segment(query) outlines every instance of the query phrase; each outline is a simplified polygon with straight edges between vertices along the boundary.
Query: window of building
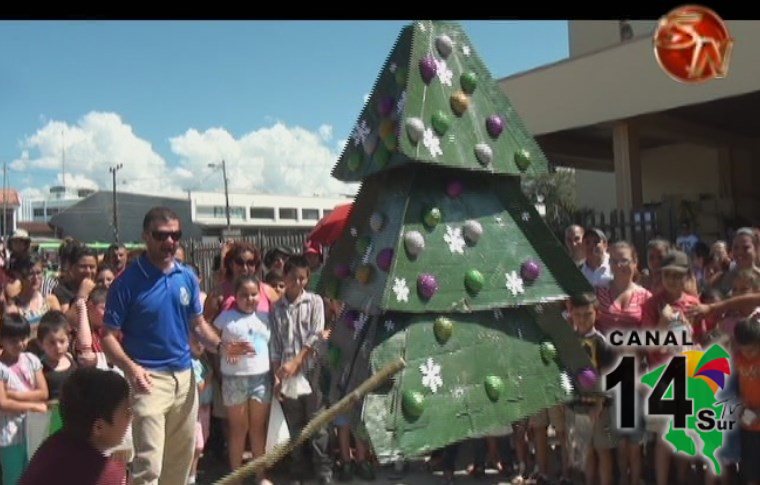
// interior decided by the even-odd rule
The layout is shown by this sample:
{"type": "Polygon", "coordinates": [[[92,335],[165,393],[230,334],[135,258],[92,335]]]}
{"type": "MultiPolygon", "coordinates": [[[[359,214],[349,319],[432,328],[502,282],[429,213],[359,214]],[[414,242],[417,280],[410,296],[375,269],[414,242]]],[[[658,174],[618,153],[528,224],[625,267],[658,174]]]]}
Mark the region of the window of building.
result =
{"type": "Polygon", "coordinates": [[[303,210],[302,208],[302,219],[305,220],[319,220],[320,216],[319,215],[319,209],[308,209],[304,208],[303,210]]]}
{"type": "Polygon", "coordinates": [[[297,216],[298,210],[295,208],[280,208],[279,211],[279,217],[280,219],[291,220],[297,220],[297,216]]]}
{"type": "Polygon", "coordinates": [[[275,217],[275,209],[270,207],[254,207],[250,209],[250,217],[253,219],[264,219],[273,220],[275,217]]]}
{"type": "Polygon", "coordinates": [[[324,209],[323,212],[323,217],[328,215],[334,211],[331,209],[324,209]]]}
{"type": "Polygon", "coordinates": [[[45,217],[44,208],[34,208],[33,211],[33,217],[45,217]]]}

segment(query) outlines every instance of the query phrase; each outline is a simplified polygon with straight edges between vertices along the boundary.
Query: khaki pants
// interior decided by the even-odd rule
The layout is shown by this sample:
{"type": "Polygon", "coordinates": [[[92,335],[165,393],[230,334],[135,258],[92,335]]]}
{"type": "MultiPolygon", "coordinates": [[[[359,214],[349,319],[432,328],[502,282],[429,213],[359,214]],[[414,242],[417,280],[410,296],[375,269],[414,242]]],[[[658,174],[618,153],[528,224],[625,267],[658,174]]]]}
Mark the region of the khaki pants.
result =
{"type": "Polygon", "coordinates": [[[135,456],[132,466],[132,485],[186,485],[195,447],[195,427],[198,406],[197,389],[191,369],[179,372],[168,372],[150,371],[152,382],[151,393],[132,393],[132,405],[134,413],[133,424],[133,437],[135,456]]]}

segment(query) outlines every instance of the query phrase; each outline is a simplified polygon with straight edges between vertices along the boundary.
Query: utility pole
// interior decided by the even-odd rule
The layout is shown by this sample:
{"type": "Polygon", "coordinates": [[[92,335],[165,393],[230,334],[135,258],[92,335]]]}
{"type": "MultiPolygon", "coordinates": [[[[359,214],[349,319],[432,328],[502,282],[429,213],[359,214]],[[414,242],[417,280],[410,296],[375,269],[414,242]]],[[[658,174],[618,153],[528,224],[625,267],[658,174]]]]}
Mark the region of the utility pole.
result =
{"type": "Polygon", "coordinates": [[[7,241],[8,232],[7,229],[7,205],[8,195],[7,170],[7,162],[3,162],[3,209],[2,232],[3,238],[7,241]]]}
{"type": "Polygon", "coordinates": [[[223,159],[220,164],[211,163],[207,165],[211,168],[217,168],[221,166],[224,181],[225,203],[226,227],[228,232],[231,228],[230,213],[229,196],[228,185],[228,181],[226,169],[226,163],[224,159],[223,159]]]}
{"type": "Polygon", "coordinates": [[[109,167],[109,171],[112,175],[112,185],[113,207],[113,220],[114,242],[119,243],[118,217],[117,204],[116,177],[117,171],[123,168],[123,164],[120,163],[116,165],[109,167]]]}

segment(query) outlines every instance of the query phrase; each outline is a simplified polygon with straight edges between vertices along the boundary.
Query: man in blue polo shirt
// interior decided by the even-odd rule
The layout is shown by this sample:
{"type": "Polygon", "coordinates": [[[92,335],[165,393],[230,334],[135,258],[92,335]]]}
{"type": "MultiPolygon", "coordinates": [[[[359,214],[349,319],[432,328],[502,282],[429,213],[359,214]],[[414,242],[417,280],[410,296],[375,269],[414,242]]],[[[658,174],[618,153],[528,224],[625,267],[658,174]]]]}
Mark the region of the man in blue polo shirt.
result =
{"type": "MultiPolygon", "coordinates": [[[[134,485],[153,484],[184,485],[187,481],[195,446],[195,424],[197,412],[197,388],[193,378],[189,340],[191,331],[204,342],[210,350],[218,352],[222,344],[218,335],[203,318],[198,280],[189,268],[177,262],[174,257],[182,234],[178,215],[169,209],[159,207],[151,209],[145,216],[142,229],[147,250],[114,281],[108,293],[104,322],[106,330],[102,342],[104,349],[114,363],[124,371],[133,389],[133,436],[135,455],[132,472],[134,485]],[[121,344],[117,336],[119,331],[122,336],[121,344]]],[[[230,345],[226,350],[234,352],[244,346],[230,345]]]]}

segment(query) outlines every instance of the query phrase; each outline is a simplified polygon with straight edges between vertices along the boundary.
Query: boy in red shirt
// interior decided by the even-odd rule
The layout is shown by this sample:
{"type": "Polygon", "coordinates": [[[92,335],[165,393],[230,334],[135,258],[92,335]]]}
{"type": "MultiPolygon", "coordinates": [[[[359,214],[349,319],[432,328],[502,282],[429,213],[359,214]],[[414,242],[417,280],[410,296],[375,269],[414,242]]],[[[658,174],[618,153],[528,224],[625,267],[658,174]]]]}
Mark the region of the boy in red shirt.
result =
{"type": "Polygon", "coordinates": [[[760,484],[760,462],[758,458],[758,451],[760,447],[760,316],[755,316],[739,321],[735,329],[736,349],[734,363],[734,372],[738,375],[739,385],[739,395],[743,408],[741,420],[741,457],[740,468],[745,480],[748,485],[755,485],[760,484]]]}
{"type": "Polygon", "coordinates": [[[63,387],[60,404],[64,427],[58,432],[47,438],[35,454],[18,485],[48,485],[53,483],[91,485],[121,485],[126,483],[126,470],[124,465],[103,453],[121,443],[132,417],[129,401],[129,387],[125,379],[116,373],[92,368],[79,368],[69,376],[63,387]]]}

